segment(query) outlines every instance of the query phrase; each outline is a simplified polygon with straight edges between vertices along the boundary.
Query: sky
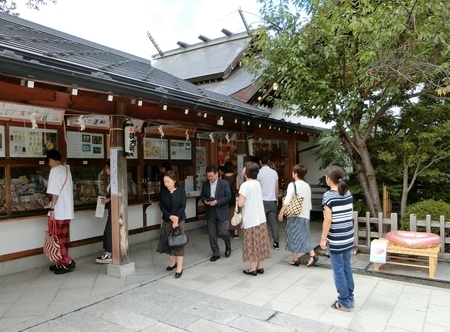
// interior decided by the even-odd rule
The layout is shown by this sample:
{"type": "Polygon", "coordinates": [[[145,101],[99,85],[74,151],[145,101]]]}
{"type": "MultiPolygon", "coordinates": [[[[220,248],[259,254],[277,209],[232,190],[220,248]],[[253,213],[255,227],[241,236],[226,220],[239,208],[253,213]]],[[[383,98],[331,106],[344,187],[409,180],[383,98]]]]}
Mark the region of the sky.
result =
{"type": "Polygon", "coordinates": [[[38,11],[27,9],[22,3],[26,0],[18,1],[19,17],[69,34],[141,57],[148,59],[158,52],[146,35],[148,30],[162,51],[166,51],[178,48],[177,41],[181,41],[191,44],[202,42],[197,37],[201,34],[211,39],[225,36],[220,32],[224,28],[234,33],[245,31],[245,27],[238,12],[239,7],[243,10],[246,21],[249,25],[256,24],[262,21],[259,17],[259,5],[256,0],[109,0],[58,0],[57,5],[49,4],[38,11]]]}

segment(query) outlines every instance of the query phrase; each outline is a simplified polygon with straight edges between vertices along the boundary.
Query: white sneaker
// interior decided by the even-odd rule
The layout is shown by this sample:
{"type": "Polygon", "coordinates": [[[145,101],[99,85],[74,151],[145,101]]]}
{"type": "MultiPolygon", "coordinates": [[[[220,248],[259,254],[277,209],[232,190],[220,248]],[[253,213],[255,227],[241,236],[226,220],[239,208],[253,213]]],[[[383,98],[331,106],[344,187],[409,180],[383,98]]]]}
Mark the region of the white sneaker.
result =
{"type": "Polygon", "coordinates": [[[96,258],[96,263],[105,264],[113,263],[112,262],[112,258],[111,254],[107,253],[103,254],[103,255],[96,258]]]}

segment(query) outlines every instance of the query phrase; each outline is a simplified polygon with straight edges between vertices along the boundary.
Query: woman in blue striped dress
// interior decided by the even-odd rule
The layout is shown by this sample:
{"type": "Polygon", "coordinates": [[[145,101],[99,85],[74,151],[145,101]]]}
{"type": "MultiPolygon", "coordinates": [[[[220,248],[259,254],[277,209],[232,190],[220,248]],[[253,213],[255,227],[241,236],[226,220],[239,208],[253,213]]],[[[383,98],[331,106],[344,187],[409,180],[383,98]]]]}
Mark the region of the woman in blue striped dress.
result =
{"type": "Polygon", "coordinates": [[[326,183],[331,189],[324,193],[322,204],[324,211],[324,218],[320,244],[320,247],[325,250],[328,245],[335,286],[338,293],[338,299],[332,303],[331,307],[338,310],[349,311],[354,307],[354,282],[351,263],[352,250],[354,246],[354,227],[352,214],[353,210],[353,198],[344,179],[344,173],[342,169],[336,166],[329,166],[326,170],[326,183]]]}
{"type": "Polygon", "coordinates": [[[309,267],[315,265],[318,260],[318,256],[316,256],[310,238],[310,211],[312,206],[311,201],[311,190],[309,185],[303,179],[307,172],[307,167],[300,164],[294,166],[292,174],[294,181],[288,185],[286,196],[278,216],[279,222],[283,221],[283,215],[288,206],[297,191],[297,195],[303,197],[302,210],[299,215],[287,218],[286,231],[286,237],[285,250],[292,252],[293,260],[289,263],[292,265],[299,266],[300,262],[298,253],[309,253],[309,260],[306,266],[309,267]]]}

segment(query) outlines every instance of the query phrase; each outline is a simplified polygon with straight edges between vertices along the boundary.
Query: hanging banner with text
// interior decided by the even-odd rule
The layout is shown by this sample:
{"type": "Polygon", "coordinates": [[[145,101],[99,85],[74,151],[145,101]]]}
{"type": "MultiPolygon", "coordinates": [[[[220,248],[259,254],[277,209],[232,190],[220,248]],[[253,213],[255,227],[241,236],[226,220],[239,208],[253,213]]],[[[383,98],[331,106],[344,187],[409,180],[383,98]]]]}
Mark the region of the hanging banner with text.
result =
{"type": "Polygon", "coordinates": [[[0,102],[0,118],[11,119],[9,120],[27,121],[31,124],[31,119],[33,115],[37,123],[57,124],[61,124],[63,120],[65,112],[64,110],[34,106],[19,104],[0,102]]]}

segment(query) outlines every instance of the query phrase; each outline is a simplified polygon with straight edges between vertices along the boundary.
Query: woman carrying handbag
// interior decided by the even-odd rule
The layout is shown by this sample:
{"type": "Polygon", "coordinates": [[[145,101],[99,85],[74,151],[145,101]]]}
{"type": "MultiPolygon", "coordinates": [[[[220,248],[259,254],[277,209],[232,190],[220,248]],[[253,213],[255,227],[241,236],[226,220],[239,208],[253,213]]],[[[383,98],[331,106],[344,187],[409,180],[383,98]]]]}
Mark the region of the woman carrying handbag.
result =
{"type": "Polygon", "coordinates": [[[292,174],[294,181],[289,184],[287,189],[287,193],[277,219],[282,222],[286,210],[288,209],[289,205],[294,203],[295,196],[303,198],[301,211],[297,215],[287,216],[285,249],[292,252],[293,259],[289,264],[291,265],[300,266],[299,253],[309,253],[309,260],[306,266],[309,267],[314,265],[318,262],[318,257],[315,253],[310,238],[310,211],[312,206],[311,199],[311,191],[310,187],[303,179],[307,172],[307,167],[300,164],[294,166],[292,174]]]}
{"type": "Polygon", "coordinates": [[[174,231],[184,234],[185,220],[186,216],[185,211],[187,198],[185,190],[178,187],[178,179],[174,171],[169,171],[165,173],[163,178],[164,184],[167,190],[162,190],[160,194],[160,207],[162,214],[161,232],[159,241],[157,251],[161,253],[168,253],[170,261],[166,271],[171,271],[176,269],[175,278],[181,278],[183,271],[184,246],[171,247],[169,244],[169,238],[174,231]]]}
{"type": "Polygon", "coordinates": [[[265,259],[271,258],[271,252],[265,212],[263,203],[261,186],[257,178],[259,167],[256,163],[250,161],[245,163],[242,173],[245,178],[245,182],[240,186],[239,197],[236,198],[237,206],[242,208],[243,222],[242,220],[243,232],[243,242],[242,253],[244,262],[249,262],[249,268],[243,271],[244,274],[254,276],[264,273],[263,263],[265,259]]]}
{"type": "Polygon", "coordinates": [[[104,171],[106,174],[108,184],[106,190],[105,196],[101,201],[102,205],[103,203],[108,212],[108,215],[104,230],[103,237],[103,249],[106,251],[102,255],[96,258],[96,263],[105,264],[112,263],[112,234],[111,211],[111,186],[109,176],[110,178],[110,160],[106,160],[104,167],[104,171]]]}
{"type": "Polygon", "coordinates": [[[61,161],[61,155],[59,151],[55,150],[51,150],[47,152],[47,162],[51,169],[50,170],[47,189],[47,194],[52,196],[48,215],[49,221],[53,222],[56,229],[53,235],[58,237],[61,251],[61,257],[55,264],[50,266],[49,269],[58,275],[64,274],[73,270],[76,264],[69,255],[68,248],[70,240],[69,237],[70,221],[74,218],[73,187],[72,175],[68,167],[63,165],[61,161]]]}
{"type": "Polygon", "coordinates": [[[224,164],[224,173],[221,178],[225,180],[230,184],[231,198],[229,202],[229,231],[233,233],[233,237],[235,240],[239,239],[239,229],[242,225],[235,225],[231,222],[234,215],[235,215],[236,197],[236,193],[238,192],[240,184],[239,185],[239,180],[238,175],[234,173],[233,169],[234,167],[232,162],[229,161],[224,164]]]}

